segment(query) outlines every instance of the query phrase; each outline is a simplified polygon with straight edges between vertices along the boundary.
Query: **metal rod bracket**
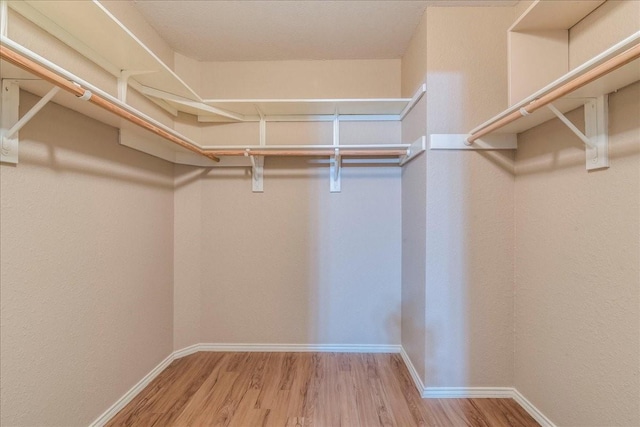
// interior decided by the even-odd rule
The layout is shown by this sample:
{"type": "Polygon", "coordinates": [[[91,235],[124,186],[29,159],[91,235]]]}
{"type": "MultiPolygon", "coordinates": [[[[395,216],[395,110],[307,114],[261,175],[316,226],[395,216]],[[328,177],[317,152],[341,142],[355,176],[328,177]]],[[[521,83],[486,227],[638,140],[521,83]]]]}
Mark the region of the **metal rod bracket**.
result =
{"type": "Polygon", "coordinates": [[[252,177],[252,191],[255,193],[262,193],[264,190],[263,182],[264,184],[264,156],[257,156],[251,155],[250,149],[246,149],[245,154],[246,157],[249,157],[251,163],[252,171],[251,175],[252,177]]]}
{"type": "Polygon", "coordinates": [[[426,147],[426,136],[422,136],[415,141],[407,148],[407,154],[399,158],[399,166],[402,166],[413,159],[420,154],[425,151],[426,147]]]}

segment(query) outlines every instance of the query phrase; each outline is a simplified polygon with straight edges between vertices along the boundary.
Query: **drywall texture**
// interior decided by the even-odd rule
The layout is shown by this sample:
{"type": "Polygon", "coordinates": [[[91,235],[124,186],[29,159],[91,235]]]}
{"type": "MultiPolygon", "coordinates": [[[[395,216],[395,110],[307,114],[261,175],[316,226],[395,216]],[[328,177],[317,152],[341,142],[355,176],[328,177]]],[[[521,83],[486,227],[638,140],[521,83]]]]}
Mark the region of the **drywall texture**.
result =
{"type": "Polygon", "coordinates": [[[427,64],[427,42],[426,13],[424,13],[402,58],[401,65],[401,92],[403,97],[411,97],[419,86],[424,83],[427,64]]]}
{"type": "MultiPolygon", "coordinates": [[[[402,168],[402,267],[401,330],[402,346],[421,381],[424,381],[425,340],[426,333],[425,318],[426,264],[426,154],[422,154],[402,168]]],[[[411,96],[425,80],[426,65],[426,14],[424,14],[402,60],[402,96],[411,96]]],[[[411,143],[426,134],[426,111],[427,97],[424,95],[402,122],[402,142],[411,143]]]]}
{"type": "Polygon", "coordinates": [[[204,98],[232,99],[307,98],[392,98],[400,96],[401,61],[394,59],[388,60],[340,60],[318,61],[256,61],[234,62],[202,62],[202,91],[200,95],[204,98]]]}
{"type": "MultiPolygon", "coordinates": [[[[640,378],[638,367],[640,362],[638,326],[640,321],[640,114],[640,84],[637,83],[609,96],[610,169],[586,173],[583,144],[556,119],[520,135],[516,162],[516,350],[515,387],[557,425],[604,426],[640,426],[640,378]]],[[[568,117],[581,127],[584,120],[581,108],[568,117]]]]}
{"type": "MultiPolygon", "coordinates": [[[[367,168],[344,168],[343,193],[330,195],[326,166],[311,169],[297,161],[279,160],[280,164],[267,164],[264,194],[252,194],[250,179],[243,170],[215,170],[202,177],[202,198],[193,193],[191,209],[202,209],[202,216],[200,269],[201,273],[202,341],[230,343],[328,343],[351,344],[399,344],[400,208],[399,170],[393,169],[372,171],[367,168]]],[[[176,172],[188,173],[188,167],[176,172]]]]}
{"type": "MultiPolygon", "coordinates": [[[[20,162],[17,166],[0,164],[0,222],[1,342],[0,355],[1,383],[1,424],[9,426],[57,425],[74,426],[87,425],[110,406],[170,353],[172,348],[173,206],[172,164],[117,145],[117,130],[50,103],[20,131],[20,162]]],[[[24,92],[21,97],[22,115],[38,99],[24,92]]]]}
{"type": "MultiPolygon", "coordinates": [[[[429,150],[427,154],[426,199],[426,329],[425,386],[430,387],[482,386],[511,386],[513,378],[513,200],[514,180],[510,165],[510,153],[494,153],[429,150]]],[[[463,134],[507,106],[507,49],[506,32],[513,20],[513,8],[427,8],[427,134],[448,133],[463,134]]]]}
{"type": "Polygon", "coordinates": [[[640,0],[624,1],[608,0],[602,5],[569,30],[569,68],[573,69],[615,44],[640,30],[640,0]]]}
{"type": "Polygon", "coordinates": [[[201,342],[201,292],[202,264],[207,261],[203,260],[201,251],[202,243],[201,234],[203,223],[201,204],[202,187],[200,178],[205,174],[206,170],[180,165],[175,165],[174,214],[174,282],[173,315],[174,337],[173,342],[174,350],[178,350],[201,342]]]}
{"type": "MultiPolygon", "coordinates": [[[[245,168],[217,169],[205,172],[189,167],[176,168],[177,197],[176,230],[184,229],[187,215],[203,224],[199,230],[188,226],[194,233],[176,240],[176,342],[193,343],[180,335],[179,325],[197,324],[196,314],[188,312],[200,308],[200,341],[215,343],[375,344],[400,344],[400,257],[401,205],[400,170],[396,167],[369,167],[345,165],[342,170],[342,193],[330,193],[327,161],[267,158],[265,164],[264,193],[252,193],[251,178],[245,168]],[[187,184],[196,175],[201,182],[187,184]],[[180,300],[192,299],[181,308],[180,300]],[[188,295],[199,287],[198,296],[188,295]],[[181,270],[190,276],[177,277],[181,270]]],[[[394,125],[387,133],[398,133],[394,125]]]]}

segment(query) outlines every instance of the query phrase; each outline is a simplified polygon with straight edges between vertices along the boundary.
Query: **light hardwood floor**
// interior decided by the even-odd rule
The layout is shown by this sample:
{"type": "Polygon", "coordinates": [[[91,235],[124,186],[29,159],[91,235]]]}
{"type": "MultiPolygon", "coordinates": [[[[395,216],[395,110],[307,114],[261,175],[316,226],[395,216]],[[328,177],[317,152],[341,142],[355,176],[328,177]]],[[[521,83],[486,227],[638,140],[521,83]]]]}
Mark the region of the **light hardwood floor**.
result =
{"type": "Polygon", "coordinates": [[[399,354],[297,353],[231,353],[201,352],[176,360],[110,421],[109,426],[226,426],[235,427],[272,426],[321,426],[325,427],[352,426],[372,427],[377,426],[539,426],[516,402],[510,399],[421,399],[399,354]]]}

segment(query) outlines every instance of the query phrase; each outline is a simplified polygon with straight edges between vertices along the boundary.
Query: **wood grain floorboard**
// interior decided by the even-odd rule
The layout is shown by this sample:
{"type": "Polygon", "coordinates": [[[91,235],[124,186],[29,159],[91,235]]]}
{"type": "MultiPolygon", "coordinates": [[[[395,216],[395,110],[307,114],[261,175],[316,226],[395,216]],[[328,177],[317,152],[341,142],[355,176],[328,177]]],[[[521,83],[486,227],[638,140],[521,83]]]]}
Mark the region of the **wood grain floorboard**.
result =
{"type": "Polygon", "coordinates": [[[108,423],[109,427],[132,426],[155,426],[294,427],[389,427],[393,426],[482,427],[530,427],[539,426],[532,417],[512,399],[422,399],[416,389],[407,369],[399,354],[297,353],[220,353],[200,352],[174,361],[108,423]]]}

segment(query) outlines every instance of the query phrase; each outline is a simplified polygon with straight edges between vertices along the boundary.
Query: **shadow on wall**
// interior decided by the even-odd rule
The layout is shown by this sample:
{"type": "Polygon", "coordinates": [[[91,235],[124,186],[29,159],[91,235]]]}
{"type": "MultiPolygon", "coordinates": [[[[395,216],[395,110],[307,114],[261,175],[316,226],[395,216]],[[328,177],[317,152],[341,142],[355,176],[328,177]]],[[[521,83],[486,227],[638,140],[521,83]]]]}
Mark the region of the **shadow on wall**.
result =
{"type": "MultiPolygon", "coordinates": [[[[521,150],[517,152],[517,175],[521,176],[545,173],[562,169],[568,169],[581,166],[585,168],[585,147],[583,142],[575,135],[557,118],[530,130],[519,136],[519,144],[528,144],[527,150],[521,150]],[[531,145],[528,141],[543,141],[545,142],[531,145]],[[549,140],[549,135],[553,135],[553,140],[549,140]]],[[[637,154],[637,144],[640,140],[637,129],[633,120],[623,120],[615,126],[616,133],[610,132],[614,126],[609,126],[609,141],[630,140],[631,144],[619,144],[615,147],[610,146],[609,153],[611,159],[633,156],[637,154]]],[[[579,129],[584,130],[584,109],[582,107],[568,113],[567,116],[579,129]]],[[[602,173],[602,170],[584,171],[589,175],[602,173]]],[[[610,114],[610,120],[616,118],[610,114]]]]}
{"type": "Polygon", "coordinates": [[[467,242],[468,236],[465,224],[468,207],[464,191],[469,181],[465,168],[459,167],[459,157],[454,153],[441,153],[429,152],[428,155],[437,156],[437,161],[430,165],[427,172],[427,182],[431,181],[430,189],[438,182],[442,183],[441,191],[428,192],[427,201],[428,210],[427,253],[426,328],[426,386],[442,386],[463,385],[467,383],[469,363],[467,315],[468,309],[467,242]]]}
{"type": "MultiPolygon", "coordinates": [[[[75,112],[59,105],[48,105],[38,115],[45,115],[49,124],[53,122],[57,125],[37,126],[25,126],[20,133],[20,154],[18,167],[35,166],[49,169],[59,176],[78,174],[109,180],[116,180],[147,187],[164,188],[169,190],[173,188],[171,173],[173,166],[165,161],[117,144],[119,130],[82,115],[83,120],[73,120],[79,115],[75,112]],[[76,138],[70,136],[71,131],[73,135],[112,134],[109,144],[88,139],[79,144],[76,138]],[[74,124],[74,129],[68,128],[70,122],[74,124]],[[55,144],[40,142],[42,141],[55,141],[55,144]]],[[[22,115],[36,103],[39,98],[29,93],[20,91],[20,114],[22,115]]],[[[11,167],[11,165],[2,163],[2,167],[11,167]]],[[[39,120],[37,115],[33,120],[39,120]]]]}
{"type": "MultiPolygon", "coordinates": [[[[265,165],[265,193],[252,193],[248,168],[218,169],[207,171],[202,181],[202,341],[216,343],[399,344],[400,267],[400,168],[377,168],[373,171],[360,167],[343,169],[342,193],[329,193],[328,168],[326,164],[308,164],[306,159],[268,158],[265,165]]],[[[182,179],[195,179],[198,173],[186,176],[182,179]]]]}
{"type": "MultiPolygon", "coordinates": [[[[511,153],[488,153],[472,151],[442,150],[428,150],[427,155],[426,298],[425,387],[456,387],[509,385],[512,376],[513,274],[513,162],[511,153]]],[[[427,134],[467,132],[475,113],[471,84],[460,73],[439,71],[427,74],[427,87],[431,87],[427,116],[427,134]]]]}

